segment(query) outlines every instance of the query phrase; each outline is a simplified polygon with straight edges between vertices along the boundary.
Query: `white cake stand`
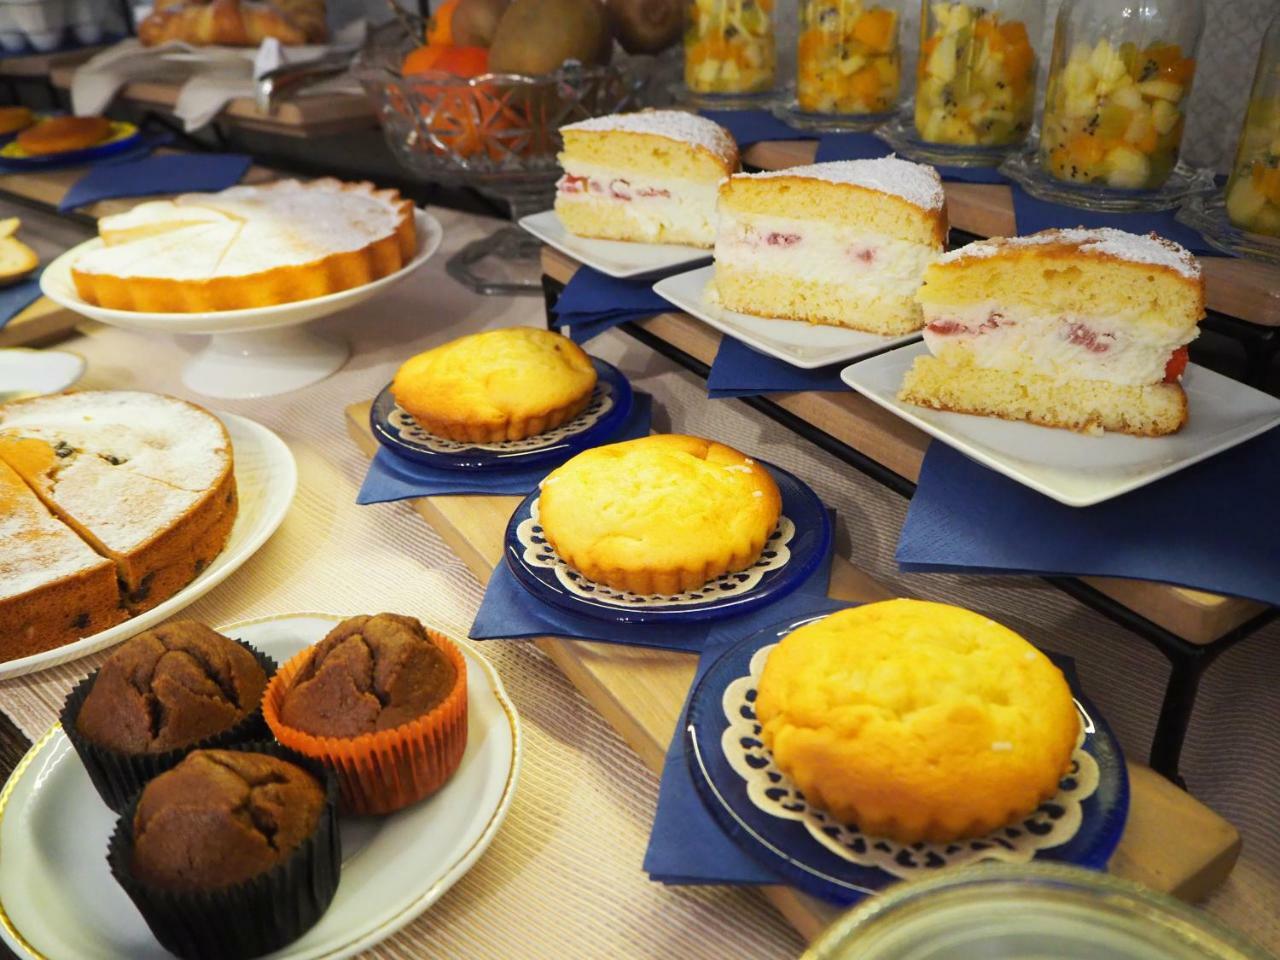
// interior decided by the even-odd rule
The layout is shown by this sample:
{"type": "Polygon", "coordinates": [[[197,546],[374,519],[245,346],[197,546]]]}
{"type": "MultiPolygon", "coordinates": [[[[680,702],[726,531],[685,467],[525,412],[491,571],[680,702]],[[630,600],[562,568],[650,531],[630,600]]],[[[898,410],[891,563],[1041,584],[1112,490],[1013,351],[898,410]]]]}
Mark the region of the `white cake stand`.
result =
{"type": "Polygon", "coordinates": [[[72,248],[52,262],[41,275],[41,292],[59,305],[105,324],[138,331],[211,335],[208,344],[185,364],[182,376],[185,386],[209,397],[244,399],[282,394],[322,380],[340,368],[351,354],[347,343],[306,330],[304,324],[364,302],[401,281],[423,265],[437,250],[444,234],[438,221],[423,210],[414,211],[418,248],[414,257],[395,273],[359,287],[316,298],[268,307],[200,313],[156,313],[103,308],[81,300],[71,277],[71,264],[103,243],[99,237],[72,248]]]}

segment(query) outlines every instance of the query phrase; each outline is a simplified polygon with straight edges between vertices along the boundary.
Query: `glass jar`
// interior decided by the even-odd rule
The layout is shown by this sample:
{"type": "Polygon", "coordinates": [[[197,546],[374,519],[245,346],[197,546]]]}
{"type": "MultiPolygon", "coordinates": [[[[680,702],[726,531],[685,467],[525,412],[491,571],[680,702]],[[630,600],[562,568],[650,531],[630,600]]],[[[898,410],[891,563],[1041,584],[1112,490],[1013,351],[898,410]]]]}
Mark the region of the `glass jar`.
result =
{"type": "Polygon", "coordinates": [[[916,135],[925,142],[963,147],[1004,147],[1020,145],[1029,133],[1034,115],[1037,68],[1036,50],[1044,25],[1044,0],[984,0],[980,3],[923,0],[921,14],[921,45],[918,63],[914,116],[916,135]]]}
{"type": "Polygon", "coordinates": [[[769,92],[774,87],[776,56],[773,14],[774,0],[688,0],[684,36],[685,86],[696,94],[746,95],[769,92]]]}
{"type": "Polygon", "coordinates": [[[796,51],[796,98],[799,111],[836,116],[869,117],[890,114],[901,88],[901,59],[899,38],[900,12],[897,0],[799,0],[799,28],[796,51]]]}
{"type": "Polygon", "coordinates": [[[1273,20],[1264,38],[1245,119],[1238,143],[1235,159],[1226,191],[1226,210],[1231,223],[1248,232],[1280,237],[1280,13],[1273,20]]]}
{"type": "Polygon", "coordinates": [[[1145,0],[1141,3],[1118,3],[1113,0],[1065,0],[1058,16],[1041,130],[1039,161],[1043,170],[1060,181],[1126,190],[1156,190],[1165,184],[1177,163],[1185,122],[1185,110],[1196,68],[1196,51],[1204,21],[1203,0],[1145,0]]]}
{"type": "Polygon", "coordinates": [[[1020,865],[986,864],[946,871],[928,879],[896,885],[881,896],[872,897],[836,921],[806,952],[804,960],[987,960],[997,957],[1064,960],[1267,960],[1267,954],[1203,912],[1138,885],[1105,874],[1057,863],[1034,862],[1020,865]]]}

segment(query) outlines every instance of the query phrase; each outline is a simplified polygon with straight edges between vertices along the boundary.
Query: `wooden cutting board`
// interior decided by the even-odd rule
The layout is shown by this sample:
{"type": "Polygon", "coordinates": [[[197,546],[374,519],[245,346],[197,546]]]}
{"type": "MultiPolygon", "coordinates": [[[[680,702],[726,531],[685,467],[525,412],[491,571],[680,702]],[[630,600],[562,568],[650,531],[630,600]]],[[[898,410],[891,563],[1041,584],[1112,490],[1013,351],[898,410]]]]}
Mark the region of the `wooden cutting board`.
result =
{"type": "MultiPolygon", "coordinates": [[[[1111,864],[1112,873],[1188,900],[1201,899],[1223,882],[1232,869],[1240,851],[1240,835],[1230,823],[1146,767],[1130,762],[1131,808],[1128,824],[1111,864]]],[[[659,774],[696,666],[695,654],[547,637],[535,641],[655,773],[659,774]]],[[[426,497],[411,502],[414,509],[445,541],[483,584],[502,558],[505,529],[509,515],[522,498],[513,496],[426,497]]],[[[788,887],[761,887],[763,895],[808,939],[814,938],[838,913],[838,909],[788,887]]],[[[838,599],[868,602],[892,596],[882,585],[841,557],[834,558],[829,594],[838,599]]],[[[369,429],[369,401],[346,408],[347,431],[362,451],[371,457],[379,447],[369,429]]]]}

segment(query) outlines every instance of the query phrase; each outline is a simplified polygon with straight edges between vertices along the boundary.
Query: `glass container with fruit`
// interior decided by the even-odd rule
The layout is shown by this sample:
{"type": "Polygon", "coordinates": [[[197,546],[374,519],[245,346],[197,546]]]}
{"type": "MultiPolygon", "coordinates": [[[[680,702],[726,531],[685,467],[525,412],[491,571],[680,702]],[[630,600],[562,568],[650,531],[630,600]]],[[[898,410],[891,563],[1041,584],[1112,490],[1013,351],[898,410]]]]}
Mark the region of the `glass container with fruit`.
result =
{"type": "MultiPolygon", "coordinates": [[[[1188,100],[1197,67],[1196,52],[1204,21],[1203,0],[1146,0],[1142,3],[1117,3],[1112,0],[1066,0],[1058,15],[1037,158],[1039,169],[1049,180],[1085,190],[1074,197],[1096,206],[1174,206],[1194,187],[1187,171],[1175,180],[1188,100]]],[[[1050,199],[1072,199],[1069,190],[1050,199]]]]}
{"type": "Polygon", "coordinates": [[[1280,263],[1280,14],[1276,14],[1265,34],[1228,184],[1223,192],[1193,197],[1178,215],[1180,219],[1199,230],[1211,244],[1227,252],[1280,263]]]}
{"type": "Polygon", "coordinates": [[[796,49],[796,100],[786,112],[786,119],[798,126],[817,129],[868,128],[883,122],[893,111],[901,86],[901,55],[900,46],[901,0],[798,0],[799,28],[796,49]]]}
{"type": "Polygon", "coordinates": [[[687,90],[695,101],[708,95],[712,98],[767,98],[775,86],[776,60],[775,31],[773,19],[774,0],[689,0],[686,9],[684,41],[684,77],[687,90]]]}

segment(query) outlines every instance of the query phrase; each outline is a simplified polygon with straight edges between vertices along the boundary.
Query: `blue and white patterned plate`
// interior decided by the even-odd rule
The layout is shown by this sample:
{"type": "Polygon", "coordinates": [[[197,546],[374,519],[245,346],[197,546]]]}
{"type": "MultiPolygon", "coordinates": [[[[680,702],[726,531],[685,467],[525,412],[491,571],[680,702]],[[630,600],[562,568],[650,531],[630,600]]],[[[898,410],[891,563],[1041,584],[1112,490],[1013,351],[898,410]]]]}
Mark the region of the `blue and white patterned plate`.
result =
{"type": "Polygon", "coordinates": [[[605,441],[617,431],[632,410],[633,394],[629,381],[617,368],[593,356],[592,361],[598,376],[597,385],[588,406],[576,418],[550,431],[520,440],[491,443],[475,443],[446,439],[429,433],[396,403],[389,384],[377,395],[370,412],[371,429],[378,441],[396,454],[435,468],[482,470],[523,469],[545,463],[562,461],[572,455],[605,441]]]}
{"type": "Polygon", "coordinates": [[[782,515],[759,560],[749,569],[717,578],[698,589],[675,595],[642,595],[620,591],[585,578],[561,559],[542,533],[537,512],[540,491],[535,490],[517,507],[508,524],[505,541],[505,560],[519,582],[537,599],[570,612],[618,623],[704,622],[741,615],[781,598],[797,589],[815,570],[829,549],[832,533],[829,514],[817,495],[797,477],[771,464],[756,461],[770,472],[781,493],[782,515]]]}
{"type": "Polygon", "coordinates": [[[853,903],[901,879],[929,876],[942,868],[991,859],[1023,863],[1035,857],[1104,870],[1123,832],[1129,805],[1128,776],[1121,751],[1108,726],[1078,688],[1071,670],[1065,670],[1081,715],[1082,729],[1070,772],[1061,781],[1059,793],[1021,821],[979,839],[943,844],[905,844],[863,834],[854,826],[839,823],[806,802],[804,796],[778,768],[760,738],[754,710],[757,681],[769,652],[787,633],[822,616],[784,622],[756,632],[729,648],[707,671],[691,696],[686,729],[687,760],[699,795],[723,829],[745,849],[789,883],[813,895],[842,904],[853,903]]]}
{"type": "Polygon", "coordinates": [[[17,170],[50,168],[90,162],[120,154],[138,147],[142,141],[141,133],[134,124],[122,121],[112,121],[112,134],[103,141],[88,147],[54,154],[28,155],[14,142],[6,143],[0,150],[0,170],[17,170]]]}

